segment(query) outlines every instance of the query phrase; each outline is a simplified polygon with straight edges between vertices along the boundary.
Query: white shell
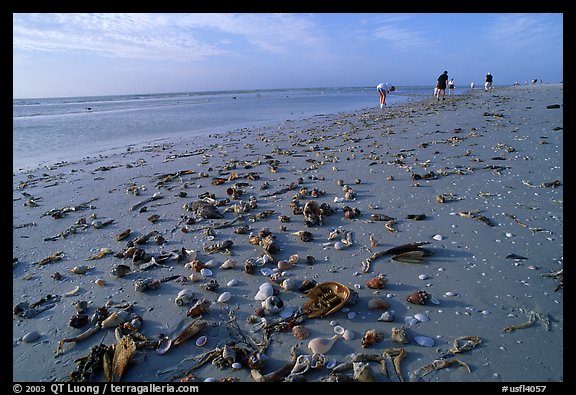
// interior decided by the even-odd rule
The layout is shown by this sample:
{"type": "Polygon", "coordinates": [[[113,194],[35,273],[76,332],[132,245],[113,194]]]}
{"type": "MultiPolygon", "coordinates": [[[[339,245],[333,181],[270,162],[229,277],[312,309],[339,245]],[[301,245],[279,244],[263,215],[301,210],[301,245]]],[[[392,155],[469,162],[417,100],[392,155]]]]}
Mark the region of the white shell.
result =
{"type": "Polygon", "coordinates": [[[202,280],[203,278],[202,274],[201,274],[197,272],[194,272],[187,277],[193,282],[202,280]]]}
{"type": "Polygon", "coordinates": [[[308,347],[310,351],[315,354],[317,353],[321,354],[325,354],[330,351],[330,350],[334,344],[340,336],[339,335],[335,335],[329,338],[318,337],[313,339],[308,343],[308,347]]]}
{"type": "Polygon", "coordinates": [[[268,268],[263,268],[259,271],[261,271],[262,275],[267,276],[269,276],[273,274],[274,273],[272,269],[268,268]]]}
{"type": "Polygon", "coordinates": [[[377,320],[377,321],[386,322],[392,322],[394,319],[394,315],[393,313],[389,311],[386,311],[382,313],[382,314],[377,320]]]}
{"type": "Polygon", "coordinates": [[[334,248],[337,250],[341,250],[346,248],[346,246],[342,241],[338,241],[334,243],[334,248]]]}
{"type": "Polygon", "coordinates": [[[293,308],[289,306],[286,306],[280,311],[279,316],[283,318],[288,318],[292,316],[294,312],[294,310],[293,308]]]}
{"type": "Polygon", "coordinates": [[[355,338],[355,335],[353,331],[346,329],[342,335],[343,339],[347,341],[352,340],[355,338]]]}
{"type": "Polygon", "coordinates": [[[457,295],[456,293],[451,291],[447,291],[444,295],[448,297],[456,296],[457,295]]]}
{"type": "Polygon", "coordinates": [[[213,268],[217,266],[218,264],[218,262],[216,260],[212,259],[204,263],[204,266],[209,268],[213,268]]]}
{"type": "Polygon", "coordinates": [[[355,318],[356,314],[355,312],[349,312],[347,315],[348,319],[352,320],[353,319],[355,318]]]}
{"type": "Polygon", "coordinates": [[[434,298],[430,298],[430,302],[433,304],[438,305],[440,304],[440,301],[438,299],[434,298]]]}
{"type": "Polygon", "coordinates": [[[337,365],[337,361],[334,359],[331,360],[326,362],[324,366],[328,369],[332,369],[333,368],[337,365]]]}
{"type": "Polygon", "coordinates": [[[346,331],[345,330],[342,326],[336,325],[333,329],[335,333],[337,333],[339,335],[344,335],[342,334],[346,331]]]}
{"type": "Polygon", "coordinates": [[[420,346],[427,347],[433,347],[435,343],[434,339],[430,337],[424,336],[415,336],[414,339],[420,346]]]}
{"type": "Polygon", "coordinates": [[[32,331],[24,335],[21,340],[26,343],[30,343],[33,342],[38,339],[41,335],[36,331],[32,331]]]}
{"type": "Polygon", "coordinates": [[[418,313],[414,315],[414,318],[421,322],[426,322],[430,320],[430,319],[426,314],[418,313]]]}
{"type": "Polygon", "coordinates": [[[260,304],[268,313],[274,314],[278,313],[284,308],[283,301],[279,298],[276,296],[270,296],[260,304]]]}
{"type": "Polygon", "coordinates": [[[284,290],[288,291],[292,290],[296,288],[298,282],[294,279],[292,278],[288,278],[283,281],[281,285],[284,290]]]}
{"type": "Polygon", "coordinates": [[[260,285],[259,290],[254,298],[256,300],[263,301],[267,298],[273,295],[274,291],[273,286],[269,283],[264,283],[260,285]]]}
{"type": "Polygon", "coordinates": [[[205,277],[209,277],[213,274],[211,270],[207,268],[203,268],[202,270],[201,268],[200,274],[205,277]]]}
{"type": "Polygon", "coordinates": [[[159,343],[156,349],[156,352],[158,355],[162,355],[166,353],[170,348],[172,344],[172,340],[168,337],[164,337],[159,343]]]}
{"type": "Polygon", "coordinates": [[[220,265],[220,268],[225,269],[230,269],[235,267],[237,263],[235,260],[230,259],[226,259],[222,265],[220,265]]]}
{"type": "Polygon", "coordinates": [[[432,238],[435,240],[436,240],[440,241],[444,239],[445,238],[441,235],[437,234],[438,235],[434,235],[432,238]]]}
{"type": "Polygon", "coordinates": [[[237,279],[233,279],[227,282],[227,286],[231,287],[237,285],[238,281],[237,279]]]}
{"type": "Polygon", "coordinates": [[[269,262],[270,262],[271,259],[266,255],[263,255],[263,256],[256,259],[255,260],[256,264],[259,266],[261,266],[269,262]]]}
{"type": "Polygon", "coordinates": [[[425,274],[421,274],[417,277],[421,280],[425,280],[429,278],[429,276],[425,274]]]}
{"type": "Polygon", "coordinates": [[[218,297],[217,302],[220,303],[225,303],[230,300],[232,296],[230,292],[226,291],[227,292],[224,292],[218,297]]]}
{"type": "Polygon", "coordinates": [[[235,362],[231,364],[232,369],[238,370],[236,369],[240,369],[242,368],[242,364],[239,362],[235,362]]]}
{"type": "Polygon", "coordinates": [[[204,346],[207,342],[208,339],[207,336],[201,336],[197,338],[195,344],[199,347],[200,347],[204,346]]]}

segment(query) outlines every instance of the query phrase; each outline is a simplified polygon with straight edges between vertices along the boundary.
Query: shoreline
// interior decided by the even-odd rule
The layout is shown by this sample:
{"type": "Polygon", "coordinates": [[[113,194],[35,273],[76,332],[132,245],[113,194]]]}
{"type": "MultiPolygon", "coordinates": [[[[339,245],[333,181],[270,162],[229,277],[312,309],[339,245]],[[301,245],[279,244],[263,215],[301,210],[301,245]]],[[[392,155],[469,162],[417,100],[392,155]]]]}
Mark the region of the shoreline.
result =
{"type": "MultiPolygon", "coordinates": [[[[174,335],[193,320],[185,315],[193,303],[177,306],[174,299],[180,290],[191,289],[194,299],[205,298],[212,302],[201,319],[208,325],[189,340],[160,356],[153,350],[137,351],[121,381],[166,381],[178,370],[156,374],[225,344],[230,340],[253,348],[263,333],[255,330],[253,314],[260,303],[254,299],[260,285],[271,280],[258,270],[276,267],[271,261],[250,275],[243,270],[246,259],[262,257],[263,247],[249,243],[249,235],[233,233],[235,226],[250,225],[253,235],[267,227],[275,237],[279,250],[271,254],[276,262],[298,254],[299,259],[284,278],[341,283],[358,294],[358,302],[323,318],[305,318],[300,324],[310,330],[309,338],[298,340],[288,331],[271,333],[261,374],[267,374],[286,365],[292,345],[302,354],[310,353],[306,345],[313,338],[334,336],[333,321],[354,333],[354,340],[340,337],[324,357],[340,364],[352,353],[381,353],[390,348],[406,349],[400,372],[404,381],[563,381],[563,289],[555,290],[559,281],[541,275],[563,269],[563,85],[500,87],[488,93],[479,92],[403,104],[383,109],[375,108],[288,121],[273,126],[211,134],[211,138],[178,139],[135,147],[120,153],[52,164],[13,174],[13,292],[13,307],[22,302],[32,303],[49,294],[60,298],[51,308],[30,318],[13,317],[13,381],[63,381],[75,367],[74,361],[99,343],[115,344],[113,329],[105,330],[75,345],[66,343],[63,353],[55,357],[58,340],[83,333],[91,324],[75,329],[68,325],[77,301],[88,300],[88,316],[109,301],[134,304],[131,313],[143,317],[140,333],[151,340],[174,335]],[[180,284],[173,280],[162,282],[158,289],[138,293],[133,286],[136,279],[190,276],[194,271],[173,259],[139,272],[130,259],[114,257],[131,240],[154,231],[166,240],[158,245],[151,240],[141,245],[149,258],[184,248],[196,251],[200,262],[214,261],[213,276],[180,284]],[[455,338],[477,335],[481,344],[455,356],[471,369],[456,365],[419,377],[417,370],[448,352],[455,338]],[[431,254],[418,263],[398,262],[387,255],[375,259],[366,273],[361,263],[377,252],[414,242],[425,242],[431,254]],[[325,203],[335,210],[323,223],[307,227],[302,215],[293,213],[290,203],[298,192],[302,207],[307,202],[325,203]],[[184,220],[194,215],[182,207],[207,193],[222,203],[223,219],[184,220]],[[376,296],[388,303],[395,316],[392,322],[378,321],[383,311],[368,309],[368,301],[376,296]],[[351,232],[352,246],[337,250],[327,236],[333,230],[351,232]],[[204,229],[238,218],[239,205],[251,198],[257,204],[232,226],[204,229]],[[414,305],[405,301],[416,290],[426,290],[436,304],[414,305]],[[384,340],[362,348],[362,337],[369,328],[384,333],[384,340]],[[403,344],[391,340],[391,327],[405,328],[409,343],[403,344]],[[230,255],[220,252],[208,253],[206,247],[231,239],[230,255]],[[132,272],[121,279],[110,274],[113,265],[128,264],[132,272]],[[379,274],[386,275],[385,289],[370,289],[365,284],[379,274]],[[530,317],[539,317],[529,327],[503,332],[503,328],[524,323],[530,317]],[[46,264],[37,263],[60,250],[63,258],[46,264]],[[344,218],[345,206],[359,209],[359,216],[344,218]],[[220,284],[214,293],[203,288],[212,278],[220,284]],[[418,345],[419,335],[433,340],[432,348],[418,345]],[[83,275],[68,270],[82,264],[91,268],[83,275]],[[304,243],[296,233],[310,231],[314,239],[304,243]],[[21,337],[35,331],[41,336],[27,344],[21,337]],[[123,241],[115,241],[116,235],[129,228],[132,234],[123,241]],[[86,260],[105,248],[113,251],[99,259],[86,260]],[[219,268],[227,258],[237,262],[232,269],[219,268]],[[92,222],[114,220],[108,226],[94,227],[92,222]],[[232,297],[226,302],[216,302],[224,291],[232,297]],[[200,335],[208,336],[204,346],[194,344],[200,335]],[[374,215],[393,217],[394,221],[376,221],[374,215]],[[341,185],[347,185],[353,191],[347,200],[341,185]],[[61,219],[47,214],[61,208],[61,219]],[[236,197],[227,193],[229,187],[240,190],[236,197]],[[76,287],[80,289],[73,296],[63,296],[76,287]],[[316,258],[313,264],[305,263],[307,255],[316,258]],[[417,314],[430,320],[411,321],[417,314]],[[56,271],[63,275],[59,281],[51,277],[56,271]],[[160,217],[153,223],[148,218],[154,213],[160,217]],[[281,223],[278,216],[285,215],[290,221],[281,223]],[[156,192],[163,197],[150,200],[156,192]]],[[[231,378],[252,383],[251,371],[238,356],[239,369],[209,363],[192,372],[197,381],[231,378]]],[[[306,294],[274,285],[279,298],[296,312],[307,299],[306,294]]],[[[331,371],[323,366],[293,378],[321,382],[331,371]]],[[[375,362],[368,363],[376,381],[398,381],[393,369],[384,374],[375,362]]],[[[268,323],[281,319],[277,314],[268,314],[268,323]]],[[[352,377],[352,369],[342,372],[352,377]]]]}

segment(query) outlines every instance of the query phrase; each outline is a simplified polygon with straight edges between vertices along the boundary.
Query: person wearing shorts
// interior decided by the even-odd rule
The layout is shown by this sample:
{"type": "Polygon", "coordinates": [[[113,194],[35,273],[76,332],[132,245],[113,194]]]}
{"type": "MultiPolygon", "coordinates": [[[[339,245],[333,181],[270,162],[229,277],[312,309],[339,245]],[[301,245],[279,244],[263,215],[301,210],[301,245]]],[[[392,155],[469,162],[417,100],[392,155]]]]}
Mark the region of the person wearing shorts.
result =
{"type": "Polygon", "coordinates": [[[377,85],[377,90],[379,94],[380,98],[380,108],[384,108],[382,107],[387,104],[385,102],[386,100],[386,96],[388,91],[390,91],[390,87],[389,84],[385,83],[381,83],[377,85]]]}
{"type": "Polygon", "coordinates": [[[455,80],[451,79],[448,84],[449,94],[449,95],[453,95],[454,93],[455,86],[454,81],[455,80]]]}
{"type": "Polygon", "coordinates": [[[445,100],[445,92],[447,85],[448,78],[448,73],[449,72],[445,71],[439,77],[438,76],[436,88],[437,87],[436,95],[438,102],[440,99],[440,93],[442,93],[442,99],[445,100]]]}

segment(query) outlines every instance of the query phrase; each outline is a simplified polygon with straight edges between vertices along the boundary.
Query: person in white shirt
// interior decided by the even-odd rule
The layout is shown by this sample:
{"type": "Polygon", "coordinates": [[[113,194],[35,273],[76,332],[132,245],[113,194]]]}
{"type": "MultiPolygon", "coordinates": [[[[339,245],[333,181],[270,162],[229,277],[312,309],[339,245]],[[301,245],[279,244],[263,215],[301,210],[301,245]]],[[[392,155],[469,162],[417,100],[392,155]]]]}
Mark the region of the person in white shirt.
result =
{"type": "Polygon", "coordinates": [[[380,108],[383,108],[384,105],[386,105],[386,97],[387,93],[395,90],[394,86],[391,86],[387,83],[381,83],[377,85],[377,90],[379,94],[380,98],[380,108]]]}

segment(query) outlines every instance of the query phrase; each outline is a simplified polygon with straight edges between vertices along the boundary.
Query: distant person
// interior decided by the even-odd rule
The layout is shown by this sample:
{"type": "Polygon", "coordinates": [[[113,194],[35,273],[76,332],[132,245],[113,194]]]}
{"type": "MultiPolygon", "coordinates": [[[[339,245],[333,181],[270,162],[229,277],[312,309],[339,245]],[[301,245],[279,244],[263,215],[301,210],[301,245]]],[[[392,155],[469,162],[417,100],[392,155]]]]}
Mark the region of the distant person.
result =
{"type": "Polygon", "coordinates": [[[493,77],[489,71],[486,75],[485,80],[485,92],[487,92],[490,90],[492,90],[493,78],[493,77]]]}
{"type": "Polygon", "coordinates": [[[472,88],[473,90],[475,85],[474,82],[471,82],[470,86],[471,90],[472,88]]]}
{"type": "Polygon", "coordinates": [[[437,88],[436,95],[438,102],[440,99],[440,93],[442,93],[442,100],[445,100],[445,90],[447,86],[448,78],[448,71],[444,71],[443,74],[442,74],[438,77],[436,86],[437,88]]]}
{"type": "Polygon", "coordinates": [[[532,84],[535,85],[537,84],[538,78],[537,80],[536,78],[532,80],[532,84]]]}
{"type": "Polygon", "coordinates": [[[451,78],[448,84],[449,94],[449,95],[453,95],[454,93],[455,86],[453,78],[452,80],[451,78]]]}
{"type": "Polygon", "coordinates": [[[395,90],[395,86],[391,86],[387,83],[381,83],[377,85],[377,90],[379,94],[380,98],[380,108],[384,108],[382,107],[386,105],[386,97],[388,92],[392,92],[395,90]]]}

